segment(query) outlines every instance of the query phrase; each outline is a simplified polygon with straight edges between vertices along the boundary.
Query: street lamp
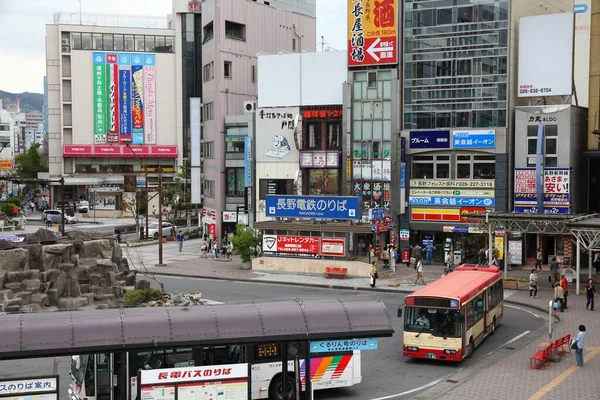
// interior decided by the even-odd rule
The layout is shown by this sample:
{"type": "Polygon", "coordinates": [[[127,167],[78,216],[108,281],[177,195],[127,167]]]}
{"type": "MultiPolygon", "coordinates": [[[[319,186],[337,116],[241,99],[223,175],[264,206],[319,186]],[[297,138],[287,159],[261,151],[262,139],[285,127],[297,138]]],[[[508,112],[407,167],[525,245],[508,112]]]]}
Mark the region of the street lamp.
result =
{"type": "MultiPolygon", "coordinates": [[[[145,223],[145,238],[148,239],[149,229],[149,223],[148,216],[149,212],[148,187],[148,179],[147,164],[145,167],[141,158],[139,158],[135,152],[131,147],[131,141],[122,140],[122,141],[140,163],[140,167],[144,169],[145,185],[145,198],[146,202],[145,223]]],[[[136,180],[136,187],[137,185],[137,178],[136,180]]],[[[135,217],[138,218],[138,216],[135,217]]]]}

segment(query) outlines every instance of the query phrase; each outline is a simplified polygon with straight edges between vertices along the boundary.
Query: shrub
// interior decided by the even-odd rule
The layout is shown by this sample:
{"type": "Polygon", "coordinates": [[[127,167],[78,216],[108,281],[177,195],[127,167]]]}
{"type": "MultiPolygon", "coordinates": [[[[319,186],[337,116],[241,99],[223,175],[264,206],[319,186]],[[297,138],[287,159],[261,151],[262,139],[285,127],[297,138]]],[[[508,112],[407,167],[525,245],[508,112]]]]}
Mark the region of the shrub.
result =
{"type": "Polygon", "coordinates": [[[232,239],[233,251],[236,254],[240,255],[242,262],[246,262],[250,261],[252,257],[255,253],[256,248],[260,242],[260,237],[257,236],[252,229],[244,225],[237,225],[235,234],[232,239]]]}
{"type": "Polygon", "coordinates": [[[145,303],[153,301],[158,301],[162,299],[163,294],[160,290],[152,289],[142,289],[140,290],[136,290],[130,291],[125,293],[124,297],[124,301],[129,305],[139,305],[145,303]]]}

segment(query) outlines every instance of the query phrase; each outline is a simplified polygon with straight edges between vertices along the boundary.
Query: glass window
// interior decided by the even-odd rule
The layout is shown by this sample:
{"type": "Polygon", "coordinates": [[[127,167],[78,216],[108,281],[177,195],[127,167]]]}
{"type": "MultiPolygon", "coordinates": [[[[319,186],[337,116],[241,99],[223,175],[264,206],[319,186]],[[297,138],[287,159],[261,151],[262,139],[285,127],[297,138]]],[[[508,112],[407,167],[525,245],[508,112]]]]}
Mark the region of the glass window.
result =
{"type": "Polygon", "coordinates": [[[133,35],[124,35],[124,50],[127,51],[135,51],[134,48],[134,39],[133,35]]]}
{"type": "Polygon", "coordinates": [[[237,138],[233,139],[234,138],[230,139],[226,138],[226,152],[229,153],[244,153],[245,149],[245,144],[243,139],[241,139],[241,140],[237,138]]]}
{"type": "Polygon", "coordinates": [[[354,82],[353,85],[353,100],[360,100],[362,99],[361,82],[354,82]]]}
{"type": "Polygon", "coordinates": [[[153,36],[145,36],[145,47],[146,51],[149,51],[154,52],[156,47],[155,44],[155,37],[153,36]]]}
{"type": "Polygon", "coordinates": [[[146,51],[145,48],[145,43],[144,36],[142,35],[135,35],[134,37],[135,47],[135,51],[142,51],[140,52],[146,51]]]}
{"type": "Polygon", "coordinates": [[[354,72],[354,81],[367,81],[367,72],[361,71],[363,72],[354,72]]]}
{"type": "Polygon", "coordinates": [[[155,39],[155,51],[160,52],[165,52],[166,40],[164,36],[156,36],[155,39]]]}
{"type": "Polygon", "coordinates": [[[230,21],[225,21],[225,34],[226,38],[241,40],[246,40],[245,31],[246,26],[243,24],[237,23],[230,21]]]}
{"type": "Polygon", "coordinates": [[[382,145],[383,151],[383,156],[382,158],[386,159],[390,159],[391,157],[391,142],[389,141],[384,141],[382,145]]]}
{"type": "Polygon", "coordinates": [[[381,142],[377,141],[375,141],[372,143],[373,155],[373,159],[381,159],[382,157],[382,146],[381,142]]]}
{"type": "Polygon", "coordinates": [[[359,141],[354,141],[353,144],[353,158],[356,159],[360,159],[361,157],[361,142],[359,141]]]}
{"type": "Polygon", "coordinates": [[[383,121],[373,121],[373,139],[375,140],[379,140],[383,139],[383,121]]]}
{"type": "Polygon", "coordinates": [[[452,8],[444,8],[442,9],[438,9],[437,12],[437,25],[443,25],[452,24],[452,8]]]}
{"type": "Polygon", "coordinates": [[[92,34],[90,33],[81,33],[82,43],[82,49],[85,50],[91,50],[92,48],[92,34]]]}
{"type": "Polygon", "coordinates": [[[103,34],[103,49],[106,50],[111,51],[115,50],[114,48],[114,44],[113,35],[111,34],[103,34]]]}
{"type": "Polygon", "coordinates": [[[232,78],[232,62],[230,61],[224,61],[224,77],[227,78],[232,78]]]}
{"type": "Polygon", "coordinates": [[[473,163],[473,179],[495,179],[495,162],[491,161],[479,161],[475,160],[473,163]]]}
{"type": "Polygon", "coordinates": [[[413,307],[405,307],[404,331],[409,332],[421,332],[425,331],[434,336],[459,338],[461,335],[461,318],[459,312],[456,310],[429,308],[413,307]]]}
{"type": "Polygon", "coordinates": [[[373,102],[372,106],[373,108],[373,118],[376,119],[382,119],[383,117],[383,105],[381,101],[376,101],[378,102],[373,102]]]}
{"type": "Polygon", "coordinates": [[[383,97],[384,99],[388,99],[391,98],[391,81],[383,81],[383,97]]]}
{"type": "Polygon", "coordinates": [[[71,43],[72,49],[77,50],[81,50],[82,48],[82,40],[81,33],[77,32],[71,34],[71,43]]]}
{"type": "Polygon", "coordinates": [[[309,195],[324,195],[326,194],[333,195],[339,194],[339,169],[309,169],[309,195]]]}
{"type": "Polygon", "coordinates": [[[102,34],[97,33],[93,33],[92,36],[92,49],[95,50],[103,50],[102,39],[102,34]]]}
{"type": "Polygon", "coordinates": [[[321,122],[315,123],[308,123],[308,139],[307,141],[308,145],[308,149],[315,149],[322,150],[321,137],[321,122]]]}
{"type": "Polygon", "coordinates": [[[436,178],[439,179],[449,179],[450,177],[450,164],[448,163],[438,163],[440,162],[436,163],[436,178]]]}
{"type": "Polygon", "coordinates": [[[362,122],[360,121],[354,121],[353,124],[353,136],[354,140],[358,140],[362,139],[362,122]]]}
{"type": "Polygon", "coordinates": [[[369,102],[363,102],[362,105],[362,117],[365,119],[369,119],[373,118],[373,103],[369,102]]]}
{"type": "Polygon", "coordinates": [[[114,50],[117,51],[124,51],[124,36],[115,34],[114,37],[114,50]]]}
{"type": "Polygon", "coordinates": [[[167,36],[166,39],[166,52],[173,52],[174,44],[174,37],[170,36],[167,36]]]}
{"type": "Polygon", "coordinates": [[[368,88],[370,89],[377,88],[377,73],[375,72],[368,72],[368,88]]]}
{"type": "Polygon", "coordinates": [[[469,162],[468,164],[464,163],[457,163],[457,179],[471,179],[471,165],[469,162]]]}
{"type": "Polygon", "coordinates": [[[546,143],[545,154],[548,155],[556,155],[557,153],[557,139],[555,138],[546,138],[546,143]]]}
{"type": "Polygon", "coordinates": [[[473,9],[472,5],[467,7],[458,7],[457,10],[457,23],[467,23],[474,22],[473,15],[473,9]]]}
{"type": "Polygon", "coordinates": [[[364,159],[369,159],[373,158],[372,153],[372,142],[370,141],[363,141],[361,150],[363,160],[364,159]]]}
{"type": "Polygon", "coordinates": [[[341,146],[341,141],[340,122],[334,122],[330,123],[327,123],[327,136],[326,149],[339,149],[341,146]]]}
{"type": "Polygon", "coordinates": [[[527,140],[527,147],[528,155],[536,155],[537,153],[537,138],[533,137],[529,137],[527,140]]]}
{"type": "Polygon", "coordinates": [[[237,197],[243,197],[245,192],[244,188],[245,182],[244,168],[226,168],[227,189],[226,196],[237,197]]]}
{"type": "Polygon", "coordinates": [[[369,139],[369,140],[373,138],[372,135],[372,121],[363,121],[362,124],[362,129],[363,133],[362,138],[365,139],[369,139]]]}
{"type": "Polygon", "coordinates": [[[432,162],[428,163],[418,163],[412,162],[412,179],[432,179],[434,175],[434,165],[432,162]]]}

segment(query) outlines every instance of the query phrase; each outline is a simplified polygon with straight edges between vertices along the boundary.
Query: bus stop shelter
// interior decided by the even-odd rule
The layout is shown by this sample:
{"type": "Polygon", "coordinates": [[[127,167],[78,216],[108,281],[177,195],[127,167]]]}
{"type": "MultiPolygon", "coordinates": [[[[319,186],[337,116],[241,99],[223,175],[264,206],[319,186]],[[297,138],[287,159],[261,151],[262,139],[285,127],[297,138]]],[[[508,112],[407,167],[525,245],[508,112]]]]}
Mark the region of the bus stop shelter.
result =
{"type": "Polygon", "coordinates": [[[556,235],[572,235],[577,242],[576,261],[576,294],[580,295],[581,247],[588,251],[589,263],[589,280],[592,276],[592,251],[600,251],[600,214],[578,215],[538,214],[504,213],[477,213],[465,215],[469,226],[477,230],[491,233],[495,231],[520,232],[533,234],[556,235]]]}

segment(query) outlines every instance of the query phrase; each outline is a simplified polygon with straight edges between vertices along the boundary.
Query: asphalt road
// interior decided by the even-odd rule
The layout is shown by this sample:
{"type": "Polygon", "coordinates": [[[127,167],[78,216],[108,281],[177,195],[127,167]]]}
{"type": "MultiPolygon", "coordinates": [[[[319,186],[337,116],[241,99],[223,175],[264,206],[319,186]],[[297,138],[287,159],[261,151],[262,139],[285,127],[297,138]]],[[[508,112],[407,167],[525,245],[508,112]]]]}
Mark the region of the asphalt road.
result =
{"type": "MultiPolygon", "coordinates": [[[[316,400],[335,399],[377,399],[400,394],[421,387],[479,362],[488,354],[524,332],[537,330],[543,324],[544,320],[522,310],[509,307],[505,308],[505,316],[495,335],[488,338],[474,354],[473,358],[466,360],[460,364],[449,364],[432,361],[406,359],[402,357],[402,323],[395,316],[398,305],[403,304],[404,296],[392,293],[378,293],[392,314],[396,330],[395,337],[379,339],[379,350],[363,352],[362,372],[363,380],[361,384],[348,388],[315,392],[316,400]]],[[[342,297],[365,296],[363,292],[301,287],[270,284],[245,283],[184,278],[171,278],[161,277],[167,291],[202,291],[203,298],[225,302],[232,302],[300,297],[342,297]]],[[[52,373],[52,359],[43,359],[4,361],[0,362],[0,379],[22,376],[48,375],[52,373]]],[[[59,368],[61,391],[61,399],[66,397],[69,381],[69,358],[61,358],[59,368]]]]}

